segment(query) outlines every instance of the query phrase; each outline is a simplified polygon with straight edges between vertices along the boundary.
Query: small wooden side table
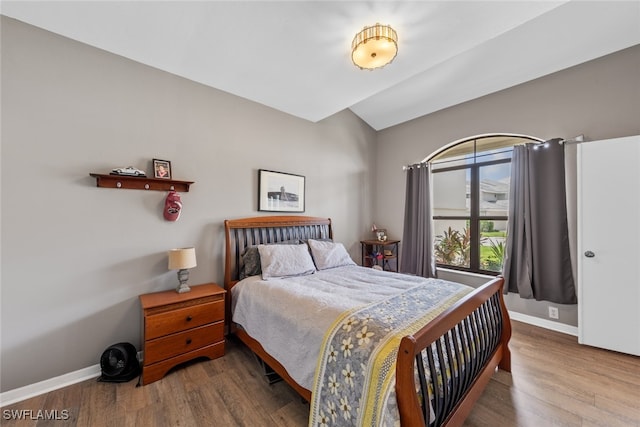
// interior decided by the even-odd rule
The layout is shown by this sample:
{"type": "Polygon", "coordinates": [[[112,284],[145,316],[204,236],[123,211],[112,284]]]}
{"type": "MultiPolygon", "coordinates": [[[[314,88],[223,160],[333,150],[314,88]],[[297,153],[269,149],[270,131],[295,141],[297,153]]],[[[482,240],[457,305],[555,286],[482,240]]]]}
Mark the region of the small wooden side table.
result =
{"type": "Polygon", "coordinates": [[[397,272],[399,267],[398,246],[401,240],[388,240],[384,241],[374,240],[361,240],[362,254],[362,265],[366,267],[371,267],[375,265],[378,265],[387,271],[393,271],[397,272]]]}
{"type": "Polygon", "coordinates": [[[143,357],[142,384],[145,385],[158,380],[165,376],[170,369],[182,363],[201,357],[213,359],[223,356],[225,343],[224,334],[225,302],[225,290],[213,283],[192,286],[190,292],[180,294],[173,290],[139,295],[143,317],[144,352],[143,357]]]}

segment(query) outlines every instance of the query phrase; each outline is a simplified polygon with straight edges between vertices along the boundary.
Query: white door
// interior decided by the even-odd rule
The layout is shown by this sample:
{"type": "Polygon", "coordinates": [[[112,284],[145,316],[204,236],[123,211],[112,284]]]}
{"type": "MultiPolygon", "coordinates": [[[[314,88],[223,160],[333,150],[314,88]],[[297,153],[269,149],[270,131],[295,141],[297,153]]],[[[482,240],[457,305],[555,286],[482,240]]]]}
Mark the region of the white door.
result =
{"type": "Polygon", "coordinates": [[[579,342],[585,344],[640,356],[640,151],[640,135],[614,139],[581,143],[578,148],[578,250],[579,342]]]}

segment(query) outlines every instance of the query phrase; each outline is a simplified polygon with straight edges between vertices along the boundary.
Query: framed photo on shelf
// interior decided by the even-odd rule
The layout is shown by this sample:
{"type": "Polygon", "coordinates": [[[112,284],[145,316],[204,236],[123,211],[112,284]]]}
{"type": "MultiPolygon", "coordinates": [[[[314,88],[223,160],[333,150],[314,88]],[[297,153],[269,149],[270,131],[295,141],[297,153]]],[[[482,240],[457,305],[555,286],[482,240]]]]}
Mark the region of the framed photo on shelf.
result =
{"type": "Polygon", "coordinates": [[[260,169],[259,172],[259,190],[258,211],[284,212],[305,212],[305,176],[260,169]]]}
{"type": "Polygon", "coordinates": [[[167,179],[171,179],[172,174],[171,169],[171,162],[167,160],[153,159],[153,165],[154,177],[157,178],[167,179]]]}
{"type": "Polygon", "coordinates": [[[376,237],[377,240],[383,242],[387,240],[386,229],[376,229],[375,233],[376,237]]]}

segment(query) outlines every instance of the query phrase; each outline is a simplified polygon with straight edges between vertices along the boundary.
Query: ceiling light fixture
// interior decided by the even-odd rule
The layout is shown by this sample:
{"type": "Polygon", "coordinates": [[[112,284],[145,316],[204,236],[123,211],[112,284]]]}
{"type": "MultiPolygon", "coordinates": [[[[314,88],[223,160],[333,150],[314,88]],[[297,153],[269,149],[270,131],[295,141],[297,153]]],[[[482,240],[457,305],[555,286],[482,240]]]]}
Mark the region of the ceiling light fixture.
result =
{"type": "Polygon", "coordinates": [[[352,42],[352,60],[355,65],[362,69],[374,69],[383,67],[392,61],[396,56],[398,48],[397,45],[397,34],[395,30],[389,26],[376,23],[375,25],[366,27],[355,36],[352,42]]]}

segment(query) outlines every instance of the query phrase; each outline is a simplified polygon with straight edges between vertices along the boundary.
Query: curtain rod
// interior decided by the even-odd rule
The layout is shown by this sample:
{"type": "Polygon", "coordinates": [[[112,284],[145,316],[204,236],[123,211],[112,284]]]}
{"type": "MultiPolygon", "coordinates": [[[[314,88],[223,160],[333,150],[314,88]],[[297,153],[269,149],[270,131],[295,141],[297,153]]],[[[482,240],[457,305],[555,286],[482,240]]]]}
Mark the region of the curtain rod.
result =
{"type": "Polygon", "coordinates": [[[565,144],[576,144],[584,142],[586,142],[585,138],[583,134],[582,134],[573,138],[567,139],[562,140],[562,143],[565,144]]]}
{"type": "Polygon", "coordinates": [[[414,168],[419,168],[423,166],[426,167],[428,167],[428,162],[419,162],[421,163],[417,163],[409,165],[404,165],[402,168],[403,171],[414,168]]]}
{"type": "MultiPolygon", "coordinates": [[[[559,142],[566,145],[569,144],[576,144],[584,142],[588,142],[587,141],[582,133],[580,135],[567,139],[561,139],[559,142]]],[[[405,171],[409,169],[411,169],[415,167],[419,168],[419,167],[423,166],[427,167],[429,163],[430,162],[421,162],[417,163],[408,165],[403,165],[402,170],[405,171]]]]}

